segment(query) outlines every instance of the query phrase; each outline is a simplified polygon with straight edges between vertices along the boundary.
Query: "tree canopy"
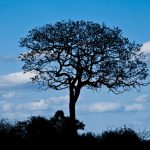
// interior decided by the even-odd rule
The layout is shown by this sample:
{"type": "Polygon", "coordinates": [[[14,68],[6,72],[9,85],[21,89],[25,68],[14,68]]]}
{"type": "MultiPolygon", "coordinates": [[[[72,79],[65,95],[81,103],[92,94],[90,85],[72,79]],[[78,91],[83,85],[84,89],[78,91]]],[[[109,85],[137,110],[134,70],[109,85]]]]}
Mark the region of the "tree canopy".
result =
{"type": "Polygon", "coordinates": [[[29,51],[25,53],[20,56],[22,61],[25,62],[23,69],[25,72],[32,71],[36,71],[36,76],[31,80],[39,83],[42,88],[52,88],[58,90],[68,88],[72,85],[74,89],[79,89],[83,87],[87,87],[93,89],[101,88],[102,86],[106,86],[110,90],[117,93],[144,85],[143,80],[145,80],[148,75],[148,71],[146,63],[142,61],[143,54],[140,51],[141,45],[129,41],[129,39],[122,36],[122,31],[117,27],[112,28],[108,27],[104,24],[100,25],[100,24],[87,21],[73,21],[69,20],[68,22],[63,21],[61,22],[57,22],[54,24],[48,24],[44,26],[36,28],[30,31],[26,37],[20,40],[20,47],[26,47],[29,51]]]}

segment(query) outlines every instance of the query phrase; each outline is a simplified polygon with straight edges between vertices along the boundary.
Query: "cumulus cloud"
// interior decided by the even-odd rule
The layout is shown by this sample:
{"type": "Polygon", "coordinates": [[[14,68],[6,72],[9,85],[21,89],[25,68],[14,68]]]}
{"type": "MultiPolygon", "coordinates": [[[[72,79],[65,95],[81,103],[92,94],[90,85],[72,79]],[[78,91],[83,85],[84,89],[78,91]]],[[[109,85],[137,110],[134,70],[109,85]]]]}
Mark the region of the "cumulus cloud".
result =
{"type": "Polygon", "coordinates": [[[112,102],[97,102],[99,103],[95,103],[88,105],[87,104],[84,108],[83,106],[83,109],[90,112],[107,112],[119,110],[121,107],[122,106],[118,103],[112,102]]]}
{"type": "MultiPolygon", "coordinates": [[[[27,118],[27,116],[29,117],[34,114],[35,115],[41,115],[46,113],[44,112],[48,112],[49,115],[50,111],[50,110],[57,111],[55,110],[61,109],[65,110],[64,108],[68,107],[68,100],[69,96],[67,95],[63,95],[65,96],[60,96],[52,97],[48,99],[46,99],[34,100],[22,103],[16,103],[18,104],[13,103],[13,101],[10,102],[6,101],[1,101],[0,104],[0,111],[1,117],[5,117],[9,119],[20,119],[20,114],[24,113],[27,118]]],[[[26,119],[22,117],[21,119],[26,119]]]]}
{"type": "Polygon", "coordinates": [[[126,105],[124,109],[126,111],[140,111],[145,109],[144,105],[140,103],[141,104],[137,103],[133,103],[135,104],[126,105]]]}
{"type": "Polygon", "coordinates": [[[21,107],[22,107],[28,110],[33,110],[37,111],[42,110],[46,110],[50,108],[48,107],[54,107],[54,105],[61,105],[59,106],[67,105],[69,96],[67,95],[64,96],[52,97],[48,99],[43,99],[35,101],[29,102],[23,105],[18,106],[21,107]]]}
{"type": "Polygon", "coordinates": [[[146,55],[150,54],[150,41],[143,43],[142,48],[141,46],[141,51],[146,55]]]}
{"type": "Polygon", "coordinates": [[[148,95],[147,94],[143,94],[143,95],[138,96],[135,101],[140,102],[146,102],[148,99],[148,95]]]}
{"type": "Polygon", "coordinates": [[[45,110],[48,109],[48,105],[49,106],[47,102],[45,100],[41,99],[42,100],[30,102],[26,104],[23,106],[25,109],[37,111],[41,110],[45,110]]]}
{"type": "Polygon", "coordinates": [[[143,46],[142,44],[141,50],[145,56],[145,59],[148,63],[150,60],[150,41],[143,43],[143,46]]]}
{"type": "Polygon", "coordinates": [[[147,96],[146,95],[144,96],[144,95],[142,96],[137,98],[136,100],[138,103],[125,104],[120,102],[99,102],[91,104],[85,105],[83,105],[79,106],[79,110],[85,112],[95,113],[96,112],[117,112],[115,111],[126,112],[141,111],[145,109],[145,107],[143,103],[141,102],[145,102],[147,100],[147,96]]]}
{"type": "Polygon", "coordinates": [[[20,72],[15,72],[17,73],[12,73],[5,75],[0,75],[0,86],[8,86],[12,85],[23,84],[29,82],[31,77],[35,76],[35,74],[31,72],[26,73],[20,72]]]}
{"type": "Polygon", "coordinates": [[[35,73],[30,72],[26,73],[20,72],[15,72],[17,73],[12,73],[5,75],[0,75],[0,90],[4,90],[6,91],[11,89],[11,90],[19,88],[19,89],[24,88],[32,88],[33,86],[32,87],[30,83],[30,85],[26,83],[28,83],[32,80],[30,78],[35,76],[35,73]]]}

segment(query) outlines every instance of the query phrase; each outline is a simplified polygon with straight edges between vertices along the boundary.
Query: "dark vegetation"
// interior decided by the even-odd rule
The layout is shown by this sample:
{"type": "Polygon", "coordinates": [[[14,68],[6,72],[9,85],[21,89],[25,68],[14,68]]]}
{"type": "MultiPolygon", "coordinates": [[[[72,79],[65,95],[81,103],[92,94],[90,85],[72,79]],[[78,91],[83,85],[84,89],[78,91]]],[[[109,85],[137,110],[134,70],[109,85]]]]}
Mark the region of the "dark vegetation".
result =
{"type": "MultiPolygon", "coordinates": [[[[68,21],[57,22],[54,24],[48,24],[44,26],[35,28],[29,31],[27,35],[20,40],[20,46],[26,48],[28,52],[22,53],[19,57],[24,63],[22,69],[24,73],[29,72],[34,72],[35,76],[30,79],[34,83],[38,83],[41,89],[47,89],[51,88],[56,90],[69,89],[69,117],[65,117],[62,111],[57,111],[55,115],[49,119],[38,117],[32,117],[28,120],[20,122],[17,122],[13,125],[5,121],[1,123],[1,142],[9,146],[17,146],[15,147],[23,146],[29,149],[32,145],[34,149],[37,148],[48,149],[72,145],[79,146],[79,145],[88,146],[88,145],[107,146],[113,145],[114,146],[122,145],[126,146],[137,145],[149,145],[150,141],[145,140],[130,128],[123,128],[112,131],[104,131],[101,135],[97,135],[90,133],[79,134],[78,129],[84,129],[84,124],[76,119],[76,105],[82,89],[85,87],[96,91],[104,87],[108,88],[108,90],[118,94],[130,90],[134,88],[138,89],[142,86],[146,86],[150,83],[144,82],[148,76],[148,70],[147,65],[143,60],[143,53],[140,51],[141,45],[134,42],[130,42],[128,38],[124,37],[121,30],[117,27],[110,28],[104,24],[94,23],[90,21],[68,21]]],[[[70,147],[68,148],[72,149],[75,147],[70,147]]]]}
{"type": "Polygon", "coordinates": [[[143,53],[139,51],[141,50],[141,45],[134,42],[130,42],[128,38],[124,37],[121,30],[117,27],[108,27],[104,24],[94,23],[90,21],[70,21],[65,21],[57,22],[54,24],[48,24],[44,26],[35,28],[29,31],[27,35],[20,40],[20,46],[26,48],[28,51],[20,55],[20,59],[25,63],[22,68],[24,72],[35,72],[36,74],[32,79],[31,77],[33,83],[38,83],[41,89],[49,89],[49,88],[57,90],[68,89],[69,91],[69,115],[70,119],[69,132],[69,139],[75,139],[77,135],[77,131],[75,125],[76,111],[76,105],[79,96],[83,88],[85,87],[96,91],[104,87],[108,88],[109,91],[116,93],[120,93],[131,90],[133,88],[139,89],[141,86],[145,86],[149,84],[145,81],[148,76],[148,71],[147,64],[143,60],[143,53]]]}
{"type": "MultiPolygon", "coordinates": [[[[43,117],[38,116],[34,116],[24,121],[19,121],[15,123],[11,123],[7,120],[1,120],[0,125],[0,143],[1,147],[5,146],[5,149],[9,148],[22,149],[32,149],[30,148],[37,149],[44,149],[44,150],[48,149],[68,147],[72,145],[73,144],[77,147],[82,146],[93,146],[98,149],[101,147],[108,147],[110,146],[118,148],[121,146],[125,146],[127,147],[140,145],[139,146],[145,147],[150,145],[150,141],[145,139],[134,131],[132,129],[125,127],[119,129],[107,131],[105,131],[101,134],[95,134],[90,132],[79,134],[79,132],[74,140],[74,142],[75,143],[70,143],[70,134],[68,134],[70,121],[69,122],[69,117],[64,116],[64,115],[63,111],[57,111],[51,118],[47,119],[43,117]]],[[[76,120],[76,129],[79,130],[83,130],[85,126],[83,122],[76,120]]]]}

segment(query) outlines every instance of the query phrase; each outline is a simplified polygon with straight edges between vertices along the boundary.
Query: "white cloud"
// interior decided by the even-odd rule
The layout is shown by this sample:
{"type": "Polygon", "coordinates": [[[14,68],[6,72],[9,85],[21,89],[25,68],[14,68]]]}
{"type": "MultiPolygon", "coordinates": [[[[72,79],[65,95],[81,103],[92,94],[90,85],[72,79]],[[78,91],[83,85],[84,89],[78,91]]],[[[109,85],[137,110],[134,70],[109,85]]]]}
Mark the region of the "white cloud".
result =
{"type": "Polygon", "coordinates": [[[52,97],[48,99],[44,99],[33,101],[23,104],[18,105],[17,108],[18,109],[22,109],[32,111],[36,111],[47,110],[51,107],[54,108],[58,106],[62,106],[62,107],[66,105],[67,105],[68,99],[68,95],[64,96],[52,97]]]}
{"type": "Polygon", "coordinates": [[[10,84],[20,84],[29,82],[31,77],[33,77],[33,73],[29,72],[27,73],[19,72],[15,72],[17,73],[12,73],[5,75],[1,75],[0,78],[0,85],[4,85],[9,83],[10,84]]]}
{"type": "Polygon", "coordinates": [[[24,105],[25,109],[37,111],[41,110],[45,110],[48,109],[48,105],[49,106],[46,100],[40,99],[42,100],[30,102],[26,104],[25,103],[25,107],[24,105]]]}
{"type": "Polygon", "coordinates": [[[148,99],[148,95],[147,94],[143,94],[143,95],[138,96],[135,101],[140,102],[146,102],[148,99]]]}
{"type": "Polygon", "coordinates": [[[6,99],[10,99],[16,96],[16,93],[14,92],[6,92],[2,94],[2,98],[6,99]]]}
{"type": "Polygon", "coordinates": [[[23,84],[29,82],[31,77],[35,76],[35,73],[30,72],[26,73],[20,72],[15,72],[17,73],[12,73],[5,75],[0,75],[0,87],[9,87],[11,86],[23,84]]]}
{"type": "Polygon", "coordinates": [[[91,112],[104,112],[115,111],[121,108],[121,105],[119,103],[111,102],[98,102],[100,103],[95,103],[84,107],[84,109],[85,109],[91,112]]]}
{"type": "Polygon", "coordinates": [[[55,105],[60,106],[62,106],[67,105],[69,96],[68,95],[64,96],[52,97],[48,99],[43,99],[35,101],[30,102],[25,104],[26,105],[22,105],[20,106],[26,108],[24,109],[33,110],[39,111],[42,110],[46,110],[50,108],[48,107],[55,107],[55,105]]]}
{"type": "Polygon", "coordinates": [[[141,46],[141,51],[146,55],[150,54],[150,41],[143,43],[142,48],[141,46]]]}
{"type": "Polygon", "coordinates": [[[34,84],[28,83],[32,80],[30,78],[36,75],[34,74],[36,73],[30,73],[32,72],[27,73],[19,72],[15,72],[17,73],[12,73],[4,75],[0,75],[0,99],[3,100],[13,99],[14,101],[14,98],[24,99],[25,101],[25,97],[29,97],[29,95],[31,95],[34,90],[34,93],[37,89],[38,91],[37,84],[32,85],[34,84]]]}
{"type": "Polygon", "coordinates": [[[0,118],[7,118],[13,120],[19,120],[26,119],[28,117],[40,115],[42,116],[49,115],[53,112],[58,110],[61,109],[65,111],[67,114],[68,108],[68,100],[69,96],[67,95],[63,95],[65,96],[60,96],[52,97],[47,99],[33,100],[26,102],[25,101],[18,103],[14,103],[14,101],[9,101],[9,102],[4,100],[0,101],[0,112],[1,116],[0,118]]]}
{"type": "Polygon", "coordinates": [[[124,109],[126,111],[138,111],[146,109],[145,108],[143,104],[135,103],[134,104],[126,105],[124,109]]]}
{"type": "Polygon", "coordinates": [[[139,103],[140,102],[146,102],[147,100],[147,95],[142,95],[142,96],[137,98],[136,100],[138,103],[126,104],[119,102],[99,102],[91,104],[85,105],[83,105],[79,106],[79,110],[86,112],[92,112],[90,113],[97,112],[113,112],[117,111],[126,112],[136,111],[140,111],[145,109],[145,107],[143,103],[139,103]]]}
{"type": "Polygon", "coordinates": [[[150,41],[143,43],[142,48],[141,46],[141,51],[144,53],[145,57],[145,61],[148,62],[150,61],[150,41]]]}

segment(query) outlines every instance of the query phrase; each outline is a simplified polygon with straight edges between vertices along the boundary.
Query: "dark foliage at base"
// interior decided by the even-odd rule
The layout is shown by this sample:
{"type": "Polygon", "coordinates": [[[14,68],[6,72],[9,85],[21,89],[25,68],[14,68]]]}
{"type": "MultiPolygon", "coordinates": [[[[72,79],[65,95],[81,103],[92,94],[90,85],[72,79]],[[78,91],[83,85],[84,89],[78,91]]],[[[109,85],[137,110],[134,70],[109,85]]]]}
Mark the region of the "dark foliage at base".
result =
{"type": "MultiPolygon", "coordinates": [[[[66,146],[71,146],[70,141],[69,132],[68,134],[69,122],[69,117],[65,117],[63,111],[57,111],[54,116],[49,119],[44,118],[39,116],[37,117],[32,117],[27,120],[17,122],[14,124],[9,123],[9,121],[5,120],[1,120],[0,125],[0,143],[1,147],[5,147],[5,149],[9,148],[22,149],[26,148],[27,149],[32,149],[30,148],[37,149],[48,149],[61,147],[66,146]]],[[[78,136],[74,140],[74,146],[82,146],[80,145],[87,146],[106,146],[104,147],[115,146],[117,147],[122,146],[132,146],[136,145],[143,146],[150,146],[150,141],[142,138],[136,132],[129,128],[125,127],[123,127],[125,128],[117,129],[113,131],[112,130],[103,132],[101,135],[94,135],[96,134],[90,132],[76,135],[78,136]]],[[[85,126],[82,122],[76,120],[76,128],[77,130],[81,129],[83,130],[85,126]]]]}

